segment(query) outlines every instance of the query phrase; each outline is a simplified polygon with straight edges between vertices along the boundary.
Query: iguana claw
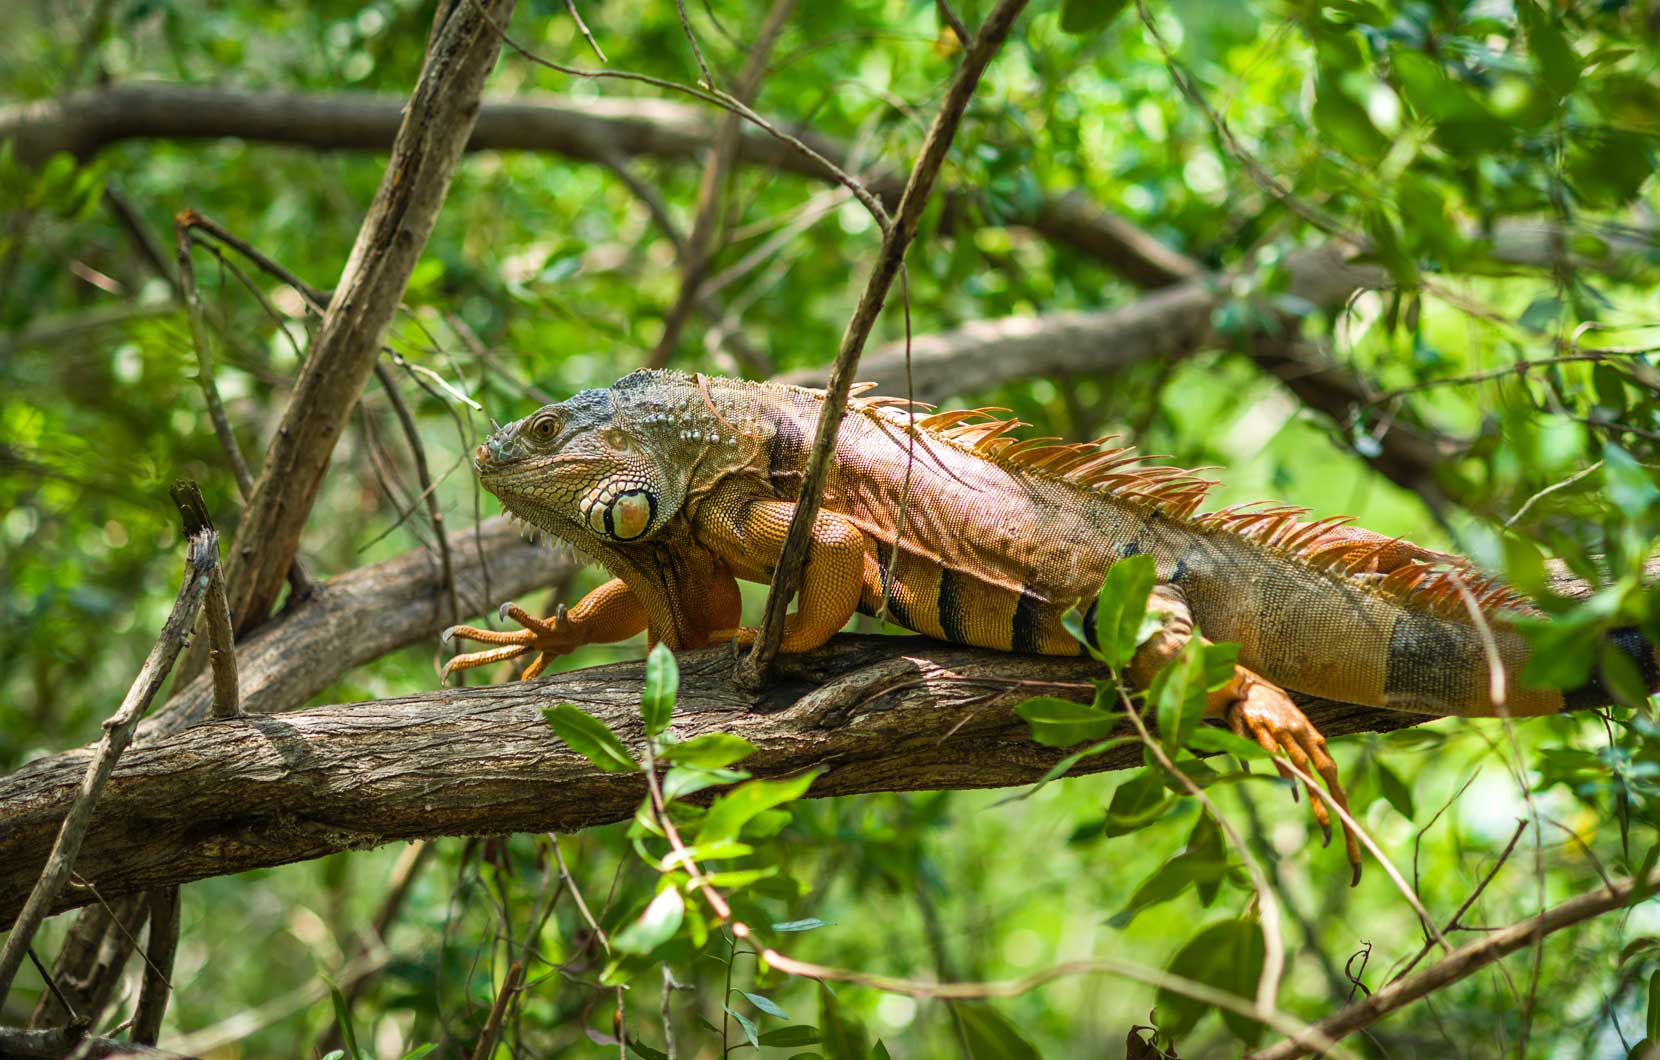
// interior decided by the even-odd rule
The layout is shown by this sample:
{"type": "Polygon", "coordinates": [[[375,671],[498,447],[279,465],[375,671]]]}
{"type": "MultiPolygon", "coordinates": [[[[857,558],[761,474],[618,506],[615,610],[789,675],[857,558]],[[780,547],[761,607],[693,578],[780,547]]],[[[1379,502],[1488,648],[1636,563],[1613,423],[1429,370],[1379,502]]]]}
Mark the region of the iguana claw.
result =
{"type": "MultiPolygon", "coordinates": [[[[1326,749],[1325,738],[1290,697],[1281,689],[1259,678],[1244,681],[1239,697],[1227,708],[1226,718],[1235,734],[1253,740],[1272,754],[1283,754],[1306,775],[1317,773],[1324,780],[1334,802],[1347,814],[1349,805],[1335,764],[1326,749]]],[[[1342,831],[1347,858],[1352,870],[1351,886],[1358,884],[1361,874],[1360,848],[1356,838],[1340,819],[1338,826],[1342,831]]],[[[1323,801],[1311,786],[1310,801],[1313,814],[1323,833],[1323,845],[1329,845],[1332,833],[1330,815],[1323,801]]],[[[1292,772],[1276,760],[1276,768],[1285,779],[1292,779],[1292,772]]]]}
{"type": "Polygon", "coordinates": [[[441,674],[441,680],[446,680],[451,673],[513,658],[531,651],[536,653],[520,676],[526,680],[539,676],[552,658],[567,653],[580,645],[565,605],[561,603],[548,619],[538,619],[510,601],[500,607],[499,618],[516,621],[525,628],[515,631],[496,631],[464,625],[451,626],[443,631],[441,638],[446,644],[457,636],[498,647],[458,655],[449,660],[441,674]]]}

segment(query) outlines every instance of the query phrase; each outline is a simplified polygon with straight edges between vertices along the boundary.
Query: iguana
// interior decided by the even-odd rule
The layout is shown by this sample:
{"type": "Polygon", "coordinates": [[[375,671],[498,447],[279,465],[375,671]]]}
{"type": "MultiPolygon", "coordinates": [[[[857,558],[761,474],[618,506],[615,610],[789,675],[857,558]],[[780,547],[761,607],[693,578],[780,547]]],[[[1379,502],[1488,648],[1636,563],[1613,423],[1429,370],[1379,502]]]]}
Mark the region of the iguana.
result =
{"type": "MultiPolygon", "coordinates": [[[[1535,715],[1610,697],[1597,685],[1564,694],[1523,687],[1518,679],[1527,648],[1506,617],[1532,608],[1525,599],[1462,559],[1347,525],[1347,517],[1305,520],[1306,509],[1257,502],[1199,514],[1211,482],[1190,471],[1145,463],[1128,449],[1014,436],[1021,424],[991,408],[936,412],[859,388],[849,401],[793,614],[785,620],[783,652],[817,648],[860,610],[937,639],[1000,650],[1074,656],[1083,649],[1062,624],[1068,611],[1093,608],[1107,568],[1122,556],[1149,554],[1159,577],[1150,606],[1165,616],[1162,629],[1142,645],[1127,671],[1142,688],[1194,633],[1241,645],[1233,679],[1210,696],[1209,708],[1240,733],[1322,775],[1341,806],[1342,790],[1322,737],[1283,689],[1359,704],[1436,714],[1535,715]],[[1491,662],[1505,672],[1503,703],[1494,704],[1491,662]]],[[[660,371],[638,371],[605,389],[587,390],[497,430],[473,455],[480,481],[516,517],[598,561],[614,578],[544,621],[506,605],[523,630],[500,632],[460,626],[445,632],[496,646],[452,659],[444,673],[536,652],[522,676],[537,676],[552,657],[588,643],[617,641],[642,632],[676,650],[755,636],[741,621],[737,579],[768,583],[794,511],[825,393],[812,389],[660,371]]],[[[1654,688],[1656,654],[1633,633],[1614,638],[1654,688]]],[[[1330,835],[1324,805],[1310,797],[1317,816],[1330,835]]],[[[1359,850],[1346,834],[1356,872],[1359,850]]]]}

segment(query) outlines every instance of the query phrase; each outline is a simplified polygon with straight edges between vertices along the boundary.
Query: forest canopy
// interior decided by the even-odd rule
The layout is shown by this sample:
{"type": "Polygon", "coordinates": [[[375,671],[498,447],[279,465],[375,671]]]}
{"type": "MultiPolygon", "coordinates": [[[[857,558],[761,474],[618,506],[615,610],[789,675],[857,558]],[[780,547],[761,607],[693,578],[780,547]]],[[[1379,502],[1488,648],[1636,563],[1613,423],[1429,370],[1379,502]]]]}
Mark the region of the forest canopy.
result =
{"type": "MultiPolygon", "coordinates": [[[[844,4],[465,0],[288,3],[22,0],[6,12],[0,69],[0,928],[0,1055],[345,1056],[933,1057],[1125,1056],[1644,1056],[1660,1029],[1660,733],[1649,675],[1609,644],[1625,628],[1660,643],[1660,602],[1644,575],[1660,531],[1660,5],[1653,0],[1273,3],[1262,0],[861,0],[844,4]],[[1126,689],[1094,661],[1000,654],[927,640],[868,616],[806,658],[782,657],[758,692],[733,646],[647,654],[646,638],[580,647],[522,683],[523,657],[440,681],[452,623],[515,629],[498,604],[551,615],[607,576],[507,523],[470,463],[493,428],[646,366],[822,387],[841,373],[941,409],[995,408],[1067,443],[1106,436],[1217,480],[1205,508],[1273,500],[1467,558],[1539,602],[1528,681],[1607,690],[1607,707],[1533,719],[1437,718],[1305,701],[1327,736],[1366,852],[1360,883],[1265,752],[1193,719],[1221,650],[1198,646],[1153,690],[1126,689]]],[[[1129,565],[1102,590],[1134,649],[1147,590],[1129,565]]],[[[768,588],[744,584],[745,615],[758,622],[768,588]]]]}

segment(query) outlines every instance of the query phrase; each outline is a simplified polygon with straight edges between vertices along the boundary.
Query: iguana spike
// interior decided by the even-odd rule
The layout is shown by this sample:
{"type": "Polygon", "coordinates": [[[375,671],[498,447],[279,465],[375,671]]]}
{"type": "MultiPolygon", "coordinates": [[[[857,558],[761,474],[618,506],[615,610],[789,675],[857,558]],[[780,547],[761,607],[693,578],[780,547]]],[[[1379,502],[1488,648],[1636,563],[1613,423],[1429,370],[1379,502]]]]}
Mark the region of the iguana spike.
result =
{"type": "Polygon", "coordinates": [[[1000,454],[1000,459],[1006,462],[1015,462],[1017,457],[1032,450],[1046,447],[1061,439],[1051,436],[1046,437],[1015,440],[1009,447],[1000,454]]]}
{"type": "Polygon", "coordinates": [[[848,389],[848,396],[850,399],[857,398],[870,391],[877,388],[878,383],[869,381],[863,381],[851,384],[848,389]]]}

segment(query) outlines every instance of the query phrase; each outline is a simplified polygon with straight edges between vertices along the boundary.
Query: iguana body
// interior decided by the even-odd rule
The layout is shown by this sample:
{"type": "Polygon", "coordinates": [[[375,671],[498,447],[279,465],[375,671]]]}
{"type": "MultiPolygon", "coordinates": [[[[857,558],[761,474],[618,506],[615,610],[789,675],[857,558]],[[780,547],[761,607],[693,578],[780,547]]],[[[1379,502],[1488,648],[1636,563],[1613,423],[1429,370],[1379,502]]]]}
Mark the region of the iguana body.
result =
{"type": "MultiPolygon", "coordinates": [[[[815,526],[797,611],[788,618],[782,650],[803,651],[825,642],[857,609],[933,637],[992,649],[1061,654],[1082,650],[1061,624],[1067,611],[1091,608],[1110,564],[1128,554],[1151,554],[1160,580],[1153,606],[1170,616],[1163,634],[1142,647],[1130,675],[1143,682],[1177,651],[1195,624],[1208,638],[1241,644],[1236,681],[1213,697],[1213,708],[1248,733],[1335,778],[1320,737],[1276,686],[1348,702],[1437,714],[1548,713],[1563,707],[1562,694],[1521,687],[1525,644],[1504,618],[1527,603],[1459,559],[1330,521],[1302,522],[1303,509],[1254,505],[1197,515],[1209,483],[1179,469],[1140,465],[1129,451],[1012,437],[1015,421],[997,420],[989,410],[920,415],[904,401],[854,396],[840,427],[835,464],[815,526]],[[1496,708],[1485,636],[1490,634],[1505,675],[1503,704],[1496,708]]],[[[616,578],[548,623],[514,612],[529,628],[523,633],[460,632],[504,647],[461,658],[456,665],[472,665],[537,648],[530,676],[552,655],[584,643],[622,639],[643,629],[676,649],[742,636],[735,578],[769,582],[790,521],[824,398],[822,391],[665,372],[635,372],[608,389],[587,391],[499,430],[474,456],[481,480],[517,516],[594,557],[616,578]]],[[[1647,676],[1655,670],[1652,653],[1632,645],[1647,676]]]]}

